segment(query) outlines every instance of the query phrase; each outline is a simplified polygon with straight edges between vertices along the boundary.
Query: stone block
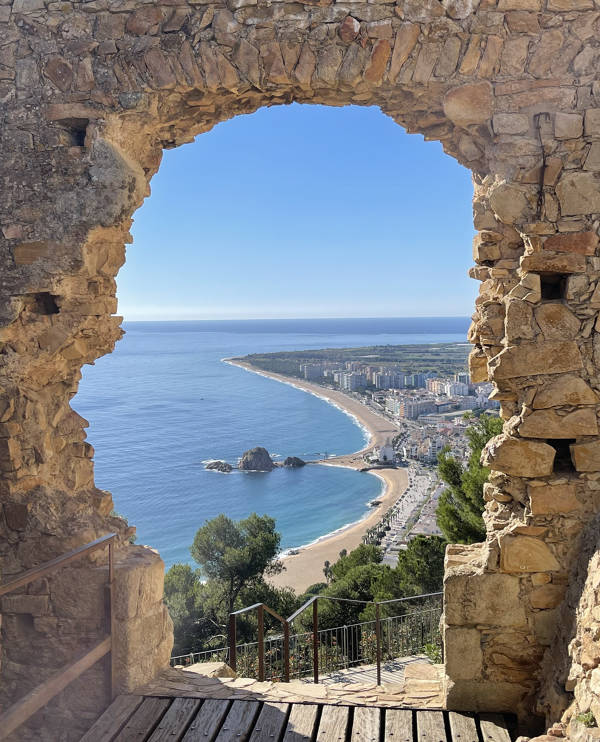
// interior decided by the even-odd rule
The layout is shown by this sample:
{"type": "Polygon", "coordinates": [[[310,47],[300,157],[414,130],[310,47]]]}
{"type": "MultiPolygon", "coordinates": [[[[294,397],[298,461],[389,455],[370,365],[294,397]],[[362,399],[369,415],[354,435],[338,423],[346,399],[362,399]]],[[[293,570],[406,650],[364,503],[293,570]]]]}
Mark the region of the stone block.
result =
{"type": "Polygon", "coordinates": [[[600,108],[586,109],[584,123],[584,131],[586,136],[600,136],[600,108]]]}
{"type": "Polygon", "coordinates": [[[91,619],[104,615],[105,605],[105,593],[108,577],[108,566],[97,567],[89,565],[84,567],[64,568],[56,572],[51,581],[50,586],[51,597],[55,615],[61,618],[87,618],[91,619]]]}
{"type": "Polygon", "coordinates": [[[538,410],[525,417],[518,428],[519,435],[529,438],[573,439],[583,436],[598,434],[598,429],[595,408],[588,407],[576,410],[561,416],[553,409],[538,410]]]}
{"type": "Polygon", "coordinates": [[[469,567],[458,567],[447,572],[444,580],[445,620],[449,626],[472,626],[481,624],[490,626],[519,627],[526,625],[526,617],[524,608],[519,598],[520,590],[519,578],[511,575],[491,573],[467,574],[461,571],[469,567]]]}
{"type": "Polygon", "coordinates": [[[574,338],[580,330],[581,323],[573,313],[563,303],[544,303],[535,308],[535,318],[546,340],[563,340],[574,338]]]}
{"type": "Polygon", "coordinates": [[[444,111],[447,117],[458,126],[465,127],[472,125],[485,123],[492,118],[493,100],[493,93],[491,83],[485,82],[469,84],[450,90],[446,95],[443,102],[444,111]]]}
{"type": "Polygon", "coordinates": [[[237,676],[236,672],[228,665],[224,662],[201,662],[185,667],[186,673],[190,672],[211,678],[236,678],[237,676]]]}
{"type": "Polygon", "coordinates": [[[553,447],[540,441],[525,440],[519,439],[503,434],[492,439],[485,447],[482,456],[482,464],[496,471],[500,471],[515,476],[529,477],[533,478],[547,476],[552,473],[556,451],[553,447]]]}
{"type": "Polygon", "coordinates": [[[544,646],[551,646],[556,630],[558,619],[558,608],[550,610],[544,610],[534,614],[534,634],[537,642],[544,646]]]}
{"type": "Polygon", "coordinates": [[[22,595],[5,595],[1,600],[2,613],[8,614],[12,613],[21,614],[28,614],[34,616],[43,616],[49,613],[49,596],[45,595],[22,595]]]}
{"type": "Polygon", "coordinates": [[[558,139],[574,139],[580,137],[583,132],[583,117],[579,114],[558,112],[555,114],[554,131],[555,137],[558,139]]]}
{"type": "Polygon", "coordinates": [[[144,615],[146,611],[162,601],[164,578],[164,563],[156,551],[143,546],[135,546],[127,549],[115,563],[115,578],[113,604],[113,609],[116,617],[120,620],[128,619],[144,615]]]}
{"type": "Polygon", "coordinates": [[[476,349],[473,349],[470,353],[468,359],[469,372],[472,383],[478,383],[488,380],[488,361],[487,357],[483,352],[476,349]]]}
{"type": "Polygon", "coordinates": [[[503,223],[511,225],[524,219],[530,208],[530,204],[527,197],[528,192],[521,187],[506,183],[501,183],[494,188],[490,193],[489,199],[490,205],[498,219],[503,223]]]}
{"type": "Polygon", "coordinates": [[[556,558],[545,543],[540,539],[529,536],[506,536],[500,539],[500,565],[503,572],[512,573],[546,572],[559,570],[560,566],[556,558]]]}
{"type": "Polygon", "coordinates": [[[469,628],[450,627],[445,629],[444,634],[445,660],[447,674],[455,680],[464,679],[476,679],[481,676],[483,657],[481,647],[482,636],[480,630],[469,628]]]}
{"type": "Polygon", "coordinates": [[[570,449],[573,463],[577,471],[600,471],[600,441],[586,442],[571,444],[570,449]]]}
{"type": "Polygon", "coordinates": [[[564,484],[562,485],[545,485],[538,487],[529,487],[528,492],[530,499],[530,506],[533,515],[551,515],[568,513],[580,508],[581,504],[577,499],[575,486],[571,484],[564,484]]]}
{"type": "Polygon", "coordinates": [[[586,261],[585,256],[576,254],[564,253],[554,253],[544,250],[544,251],[523,256],[521,259],[521,270],[528,272],[542,272],[566,274],[575,273],[584,273],[586,270],[586,261]]]}
{"type": "Polygon", "coordinates": [[[567,405],[575,406],[584,405],[593,405],[598,402],[598,398],[596,394],[586,382],[578,376],[570,374],[565,374],[545,384],[538,389],[533,400],[533,409],[542,409],[567,405]]]}
{"type": "Polygon", "coordinates": [[[544,342],[522,344],[518,346],[509,346],[489,361],[488,365],[494,380],[508,379],[517,377],[547,374],[549,369],[555,374],[578,370],[582,368],[582,359],[577,343],[573,341],[548,341],[544,342]]]}
{"type": "Polygon", "coordinates": [[[531,305],[523,300],[515,299],[510,299],[507,303],[506,307],[505,324],[505,336],[509,344],[521,339],[530,340],[535,339],[536,333],[533,318],[533,311],[531,305]]]}
{"type": "Polygon", "coordinates": [[[587,172],[571,172],[562,175],[556,187],[556,193],[559,199],[562,216],[586,215],[600,212],[600,189],[598,181],[594,174],[587,172]]]}
{"type": "Polygon", "coordinates": [[[489,680],[449,680],[446,686],[446,699],[445,708],[456,711],[477,712],[485,711],[492,712],[509,712],[513,713],[517,710],[531,689],[518,683],[493,681],[489,680]]]}
{"type": "Polygon", "coordinates": [[[566,590],[565,586],[551,584],[547,584],[534,589],[529,597],[532,608],[545,610],[554,608],[560,605],[563,599],[566,590]]]}
{"type": "Polygon", "coordinates": [[[596,171],[600,170],[600,142],[594,142],[591,146],[586,157],[584,164],[584,169],[591,171],[596,171]]]}
{"type": "Polygon", "coordinates": [[[496,134],[507,134],[514,135],[527,133],[529,129],[529,119],[527,115],[510,113],[500,113],[493,116],[493,128],[496,134]]]}
{"type": "Polygon", "coordinates": [[[21,503],[13,503],[7,502],[2,507],[7,526],[12,530],[20,531],[25,529],[27,524],[29,509],[28,505],[21,503]]]}

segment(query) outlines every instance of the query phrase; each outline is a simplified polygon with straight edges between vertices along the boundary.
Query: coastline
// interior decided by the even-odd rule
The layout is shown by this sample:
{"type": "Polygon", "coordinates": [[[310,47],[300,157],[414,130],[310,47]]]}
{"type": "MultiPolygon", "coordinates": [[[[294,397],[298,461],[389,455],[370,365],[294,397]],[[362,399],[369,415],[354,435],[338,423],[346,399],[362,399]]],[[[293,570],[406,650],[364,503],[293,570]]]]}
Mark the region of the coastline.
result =
{"type": "MultiPolygon", "coordinates": [[[[367,472],[383,481],[384,487],[378,506],[371,509],[365,517],[300,549],[297,554],[283,556],[282,561],[286,569],[281,573],[270,578],[270,582],[279,587],[290,587],[300,593],[312,584],[324,581],[323,566],[326,560],[332,563],[336,561],[342,548],[349,551],[361,544],[364,533],[378,522],[386,511],[401,497],[408,485],[407,469],[383,468],[367,472]]],[[[342,392],[325,388],[317,384],[301,379],[295,379],[276,373],[266,372],[247,363],[226,358],[224,362],[289,385],[321,398],[350,416],[369,434],[369,440],[362,450],[312,463],[330,466],[340,466],[357,470],[364,467],[363,454],[382,444],[398,432],[398,428],[388,420],[342,392]]]]}

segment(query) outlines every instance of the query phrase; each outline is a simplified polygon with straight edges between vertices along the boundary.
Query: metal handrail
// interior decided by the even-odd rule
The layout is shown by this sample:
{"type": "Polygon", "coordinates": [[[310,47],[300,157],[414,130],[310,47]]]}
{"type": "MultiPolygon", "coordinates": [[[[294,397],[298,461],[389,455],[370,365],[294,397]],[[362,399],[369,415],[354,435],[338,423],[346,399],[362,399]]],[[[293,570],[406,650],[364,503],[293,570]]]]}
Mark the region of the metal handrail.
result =
{"type": "Polygon", "coordinates": [[[110,654],[110,662],[107,666],[106,673],[110,700],[113,700],[114,678],[114,660],[112,642],[113,628],[112,593],[114,573],[113,556],[113,543],[116,537],[116,533],[111,533],[44,563],[25,572],[0,586],[0,596],[26,585],[57,570],[65,565],[108,545],[108,579],[105,589],[105,617],[106,635],[92,648],[81,653],[71,662],[62,668],[19,700],[0,716],[0,740],[4,740],[73,681],[100,660],[110,654]]]}
{"type": "Polygon", "coordinates": [[[289,683],[289,622],[269,607],[263,603],[257,603],[250,606],[231,613],[229,616],[229,663],[231,668],[236,671],[237,662],[236,623],[237,616],[251,611],[256,609],[258,616],[258,655],[259,665],[258,669],[259,681],[264,681],[264,614],[265,610],[282,624],[284,635],[284,681],[289,683]]]}
{"type": "Polygon", "coordinates": [[[381,605],[413,601],[418,599],[443,596],[442,591],[425,594],[381,601],[375,601],[341,598],[332,596],[320,595],[313,596],[290,616],[286,620],[263,603],[257,603],[229,614],[229,664],[235,672],[237,663],[236,644],[236,616],[255,610],[258,612],[258,659],[259,665],[258,672],[260,681],[264,681],[264,614],[265,610],[282,623],[284,633],[283,646],[283,654],[284,678],[285,682],[289,682],[290,672],[289,662],[290,652],[290,627],[293,621],[307,609],[312,606],[313,683],[319,683],[319,650],[318,605],[319,600],[327,600],[336,602],[375,606],[376,657],[377,685],[381,685],[381,605]]]}

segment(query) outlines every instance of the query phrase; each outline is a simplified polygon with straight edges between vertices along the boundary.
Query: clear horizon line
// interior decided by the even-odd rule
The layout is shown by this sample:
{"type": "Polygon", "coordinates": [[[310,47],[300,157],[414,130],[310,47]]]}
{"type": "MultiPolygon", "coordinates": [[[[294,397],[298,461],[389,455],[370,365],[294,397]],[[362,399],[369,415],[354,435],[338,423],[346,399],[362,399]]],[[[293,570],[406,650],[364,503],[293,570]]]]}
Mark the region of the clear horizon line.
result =
{"type": "Polygon", "coordinates": [[[217,318],[184,318],[180,319],[174,318],[129,319],[123,315],[123,322],[227,322],[236,321],[240,322],[247,321],[288,321],[292,320],[301,321],[338,320],[356,320],[367,319],[371,320],[416,319],[470,319],[470,315],[397,315],[383,316],[379,315],[375,316],[337,316],[315,317],[239,317],[217,318]]]}

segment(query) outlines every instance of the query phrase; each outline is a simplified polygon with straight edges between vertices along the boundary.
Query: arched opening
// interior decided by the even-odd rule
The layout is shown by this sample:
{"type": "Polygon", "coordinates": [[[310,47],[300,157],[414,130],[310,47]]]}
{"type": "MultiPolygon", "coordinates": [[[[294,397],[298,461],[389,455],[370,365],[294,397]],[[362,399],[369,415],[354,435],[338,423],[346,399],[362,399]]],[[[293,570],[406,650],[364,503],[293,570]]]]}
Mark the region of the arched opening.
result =
{"type": "MultiPolygon", "coordinates": [[[[479,549],[455,549],[449,554],[445,596],[448,702],[456,708],[515,709],[530,715],[542,685],[547,714],[555,719],[572,700],[569,688],[587,689],[583,642],[570,642],[585,631],[574,619],[580,600],[592,628],[595,596],[577,567],[578,555],[593,553],[598,460],[596,315],[598,186],[595,144],[600,130],[593,83],[592,10],[582,6],[573,16],[555,2],[551,17],[539,13],[540,3],[498,3],[402,0],[399,4],[373,3],[361,8],[322,4],[134,7],[77,9],[65,14],[36,2],[15,4],[0,20],[9,29],[2,53],[2,99],[5,105],[2,170],[12,187],[1,206],[3,263],[1,464],[3,476],[3,530],[8,546],[2,569],[12,575],[114,528],[118,533],[117,583],[121,592],[117,638],[120,689],[129,690],[158,671],[169,655],[170,629],[162,603],[162,565],[154,553],[128,544],[128,530],[111,515],[111,496],[95,486],[83,421],[69,406],[83,366],[111,350],[120,333],[114,300],[114,277],[123,259],[131,218],[159,164],[163,148],[177,146],[233,116],[280,102],[375,105],[411,131],[442,142],[446,151],[474,171],[476,236],[472,276],[483,281],[470,337],[476,346],[470,362],[473,376],[492,379],[507,422],[505,434],[486,453],[490,469],[487,542],[479,549]],[[555,441],[568,441],[573,470],[554,472],[555,441]],[[545,667],[560,665],[559,679],[538,669],[545,655],[545,667]],[[573,624],[560,635],[561,610],[573,624]]],[[[19,620],[17,606],[34,619],[35,641],[45,644],[35,674],[49,674],[66,645],[78,649],[87,640],[84,629],[67,635],[59,583],[53,579],[36,594],[2,605],[7,694],[34,684],[28,661],[32,620],[19,620]],[[43,617],[31,613],[38,604],[49,605],[43,617]]],[[[71,570],[68,586],[83,593],[101,571],[71,570]]],[[[92,706],[81,682],[71,694],[87,714],[92,706]]]]}
{"type": "Polygon", "coordinates": [[[190,561],[189,547],[200,524],[222,512],[239,519],[256,509],[276,517],[283,534],[283,549],[298,548],[365,516],[366,504],[380,495],[380,480],[333,468],[306,469],[303,486],[298,473],[284,481],[282,471],[258,481],[245,477],[217,477],[204,470],[203,461],[224,458],[234,466],[242,452],[260,443],[272,453],[313,459],[353,452],[363,447],[363,435],[333,408],[306,394],[290,396],[290,390],[224,366],[220,359],[255,352],[380,344],[463,341],[475,284],[468,277],[472,187],[469,173],[442,154],[440,146],[409,135],[374,108],[275,107],[223,123],[191,144],[169,152],[152,184],[153,195],[136,214],[128,260],[118,276],[119,313],[124,315],[127,334],[113,353],[84,371],[84,380],[72,404],[91,424],[87,439],[94,445],[96,484],[111,491],[116,510],[137,527],[140,541],[157,547],[167,565],[190,561]],[[433,320],[402,329],[351,317],[461,316],[463,321],[450,328],[433,320]],[[253,326],[217,323],[219,319],[343,318],[343,323],[253,326]],[[128,324],[128,320],[179,320],[179,324],[128,324]],[[249,400],[246,387],[261,383],[262,391],[249,400]],[[217,320],[212,324],[189,325],[194,320],[217,320]],[[327,414],[324,425],[309,421],[327,414]],[[303,491],[322,493],[316,500],[303,491]]]}

